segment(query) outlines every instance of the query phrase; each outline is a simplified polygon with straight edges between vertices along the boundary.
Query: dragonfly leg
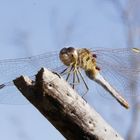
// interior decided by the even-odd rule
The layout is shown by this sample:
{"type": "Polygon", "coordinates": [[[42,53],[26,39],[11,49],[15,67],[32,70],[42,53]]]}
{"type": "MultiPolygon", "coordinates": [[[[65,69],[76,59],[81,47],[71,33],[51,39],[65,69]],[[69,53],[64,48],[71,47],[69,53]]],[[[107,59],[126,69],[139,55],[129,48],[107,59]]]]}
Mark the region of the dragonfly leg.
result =
{"type": "Polygon", "coordinates": [[[77,86],[80,82],[80,80],[77,70],[77,69],[76,67],[73,71],[73,81],[74,82],[70,83],[73,87],[74,90],[76,84],[77,86]]]}
{"type": "Polygon", "coordinates": [[[84,97],[87,93],[89,89],[87,84],[86,83],[82,74],[78,69],[78,72],[86,88],[86,90],[84,94],[82,96],[83,100],[84,98],[84,97]]]}
{"type": "Polygon", "coordinates": [[[77,70],[73,68],[75,67],[72,66],[70,67],[68,67],[61,72],[59,73],[62,75],[68,74],[67,75],[66,80],[67,82],[70,76],[72,71],[73,71],[73,79],[72,83],[69,84],[72,85],[73,89],[74,87],[76,77],[77,78],[79,82],[79,78],[77,74],[77,70]],[[68,69],[69,69],[69,70],[68,71],[68,69]]]}
{"type": "Polygon", "coordinates": [[[70,71],[69,69],[68,74],[66,78],[66,80],[67,82],[71,74],[71,72],[73,68],[71,65],[70,71]]]}
{"type": "Polygon", "coordinates": [[[73,68],[72,66],[70,67],[68,67],[61,72],[59,74],[63,76],[63,75],[67,74],[66,81],[68,81],[70,75],[73,68]]]}
{"type": "Polygon", "coordinates": [[[73,87],[71,88],[75,89],[75,85],[79,84],[80,83],[79,72],[78,74],[78,69],[72,65],[72,66],[67,68],[63,70],[60,74],[63,75],[67,74],[66,81],[68,81],[71,74],[73,75],[73,78],[72,83],[68,83],[73,87]]]}
{"type": "Polygon", "coordinates": [[[77,70],[76,71],[77,83],[80,83],[80,80],[77,70]]]}
{"type": "Polygon", "coordinates": [[[66,71],[70,68],[68,67],[61,72],[60,72],[60,75],[65,75],[67,73],[66,71]],[[65,73],[66,72],[66,73],[65,73]]]}
{"type": "Polygon", "coordinates": [[[56,73],[58,72],[52,71],[52,73],[53,73],[59,77],[60,78],[61,78],[60,74],[56,73]]]}
{"type": "Polygon", "coordinates": [[[72,88],[75,89],[75,78],[76,74],[74,69],[73,74],[73,83],[72,88]]]}

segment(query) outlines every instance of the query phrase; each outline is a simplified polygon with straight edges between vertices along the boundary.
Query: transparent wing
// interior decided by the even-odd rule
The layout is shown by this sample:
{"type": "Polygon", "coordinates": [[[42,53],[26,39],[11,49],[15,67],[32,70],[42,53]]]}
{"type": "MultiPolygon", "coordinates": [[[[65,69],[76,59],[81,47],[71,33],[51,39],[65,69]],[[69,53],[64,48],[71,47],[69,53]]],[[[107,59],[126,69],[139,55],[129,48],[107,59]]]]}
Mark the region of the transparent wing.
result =
{"type": "Polygon", "coordinates": [[[97,56],[97,63],[100,65],[105,66],[106,63],[109,67],[111,67],[120,71],[124,71],[126,72],[135,74],[136,71],[136,76],[140,71],[140,50],[135,48],[121,48],[119,49],[100,49],[93,51],[97,56]]]}
{"type": "MultiPolygon", "coordinates": [[[[132,92],[131,92],[129,83],[136,83],[138,81],[140,70],[139,65],[140,55],[138,51],[134,49],[100,49],[92,51],[92,52],[97,55],[97,65],[101,68],[101,72],[105,79],[109,81],[110,84],[122,93],[128,95],[134,95],[132,90],[132,92]]],[[[46,53],[36,56],[29,57],[17,59],[1,60],[0,61],[0,82],[1,84],[12,80],[21,75],[26,75],[31,76],[37,73],[38,70],[42,67],[46,67],[54,71],[58,72],[58,73],[63,71],[66,67],[60,62],[58,52],[48,52],[50,53],[46,53]]],[[[9,86],[6,90],[4,89],[0,90],[0,103],[15,104],[24,104],[27,102],[26,101],[22,95],[15,89],[10,87],[9,86]]],[[[81,84],[78,86],[81,87],[81,84]]]]}
{"type": "MultiPolygon", "coordinates": [[[[122,94],[125,96],[135,96],[140,95],[140,93],[135,90],[136,88],[133,87],[133,85],[140,85],[140,54],[139,49],[133,48],[124,48],[120,49],[99,49],[92,52],[97,55],[97,64],[99,68],[100,66],[101,71],[100,71],[101,73],[108,82],[117,90],[122,94]]],[[[103,94],[106,95],[108,94],[103,94]]]]}
{"type": "MultiPolygon", "coordinates": [[[[40,55],[29,57],[16,59],[12,59],[0,60],[0,84],[6,83],[13,80],[14,79],[19,76],[22,75],[32,76],[36,74],[38,70],[42,67],[46,67],[53,71],[60,73],[65,67],[60,61],[59,58],[59,52],[48,52],[50,53],[45,53],[40,55]]],[[[18,91],[12,86],[7,86],[6,88],[0,89],[0,103],[9,104],[25,104],[26,102],[26,101],[18,91]]]]}
{"type": "Polygon", "coordinates": [[[57,71],[59,66],[61,69],[62,64],[59,59],[59,56],[57,52],[49,52],[51,53],[47,53],[36,56],[29,57],[16,59],[12,59],[0,60],[0,83],[1,83],[5,82],[10,81],[21,75],[26,75],[30,76],[36,74],[37,71],[42,67],[46,67],[52,70],[56,70],[57,71]]]}

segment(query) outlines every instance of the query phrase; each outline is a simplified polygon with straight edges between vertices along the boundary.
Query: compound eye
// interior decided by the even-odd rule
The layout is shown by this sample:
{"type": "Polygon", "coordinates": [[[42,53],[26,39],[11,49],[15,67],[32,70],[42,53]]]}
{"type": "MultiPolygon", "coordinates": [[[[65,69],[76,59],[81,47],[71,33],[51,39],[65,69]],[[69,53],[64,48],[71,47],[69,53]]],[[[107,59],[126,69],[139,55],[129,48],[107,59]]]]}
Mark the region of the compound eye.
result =
{"type": "Polygon", "coordinates": [[[67,52],[67,48],[62,48],[64,49],[61,49],[60,53],[63,54],[65,54],[67,52]]]}
{"type": "Polygon", "coordinates": [[[68,51],[71,52],[75,50],[73,47],[71,47],[67,48],[68,51]]]}

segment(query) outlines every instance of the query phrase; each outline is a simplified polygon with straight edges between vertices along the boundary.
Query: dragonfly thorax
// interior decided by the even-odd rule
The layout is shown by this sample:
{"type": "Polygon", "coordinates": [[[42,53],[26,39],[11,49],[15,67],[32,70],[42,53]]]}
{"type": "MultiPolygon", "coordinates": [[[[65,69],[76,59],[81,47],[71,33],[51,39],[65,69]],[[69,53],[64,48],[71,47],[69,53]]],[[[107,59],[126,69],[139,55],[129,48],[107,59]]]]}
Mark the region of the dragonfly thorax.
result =
{"type": "Polygon", "coordinates": [[[100,71],[98,67],[97,68],[96,59],[96,54],[94,54],[89,50],[85,48],[81,49],[79,49],[78,52],[79,59],[78,57],[79,63],[79,67],[80,67],[84,70],[86,74],[90,79],[94,79],[99,71],[100,71]]]}
{"type": "Polygon", "coordinates": [[[78,58],[78,53],[76,49],[72,47],[68,47],[70,48],[65,48],[61,49],[60,53],[59,54],[60,59],[64,65],[65,64],[66,66],[70,66],[73,65],[77,62],[78,58]]]}
{"type": "Polygon", "coordinates": [[[64,48],[60,51],[59,55],[60,59],[64,65],[68,66],[72,66],[75,70],[76,69],[80,68],[84,70],[86,74],[90,79],[94,79],[99,71],[99,70],[96,64],[96,58],[97,57],[93,56],[92,52],[89,52],[91,51],[85,48],[80,49],[76,49],[72,47],[68,47],[70,48],[64,48]]]}

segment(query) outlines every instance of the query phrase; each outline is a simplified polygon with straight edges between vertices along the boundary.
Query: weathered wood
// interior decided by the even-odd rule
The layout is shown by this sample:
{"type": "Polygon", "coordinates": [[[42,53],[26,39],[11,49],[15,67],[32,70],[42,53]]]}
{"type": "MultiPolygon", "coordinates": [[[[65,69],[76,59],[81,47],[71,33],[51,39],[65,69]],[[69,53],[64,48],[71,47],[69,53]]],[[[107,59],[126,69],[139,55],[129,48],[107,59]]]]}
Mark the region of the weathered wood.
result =
{"type": "Polygon", "coordinates": [[[66,139],[73,140],[123,140],[119,134],[104,121],[102,117],[81,98],[70,86],[63,78],[58,75],[51,72],[44,68],[42,68],[38,73],[35,81],[30,80],[28,77],[24,77],[22,76],[14,80],[15,85],[28,100],[43,114],[66,139]]]}

